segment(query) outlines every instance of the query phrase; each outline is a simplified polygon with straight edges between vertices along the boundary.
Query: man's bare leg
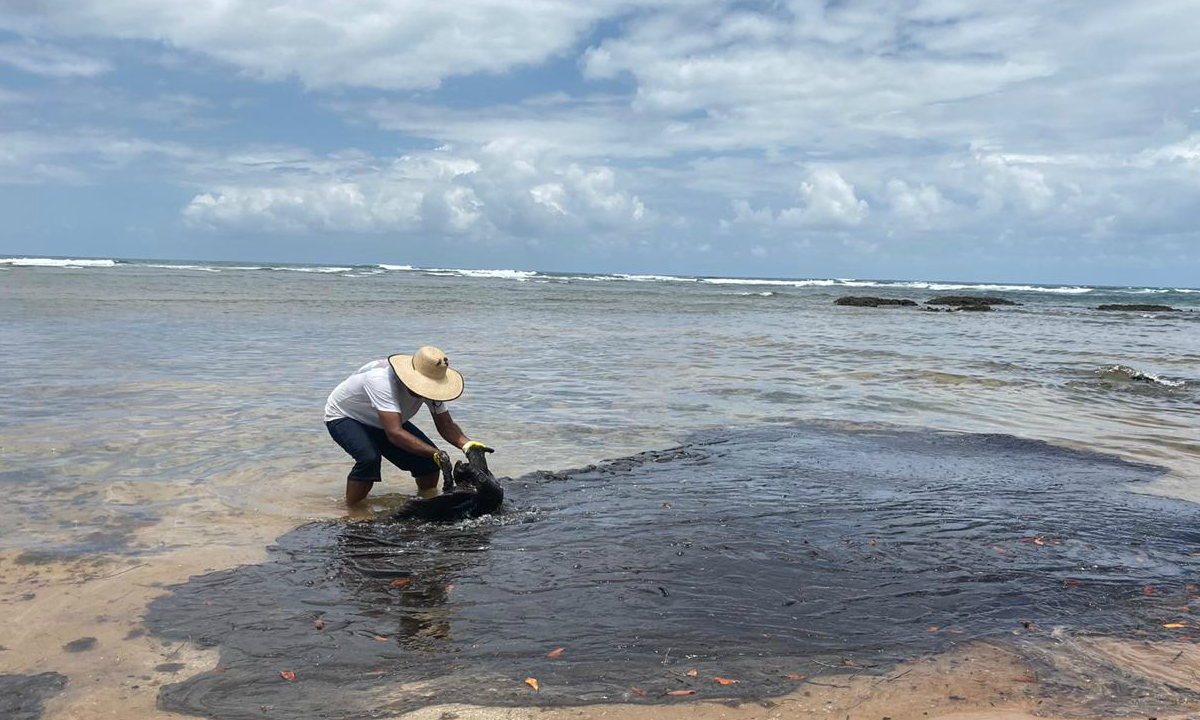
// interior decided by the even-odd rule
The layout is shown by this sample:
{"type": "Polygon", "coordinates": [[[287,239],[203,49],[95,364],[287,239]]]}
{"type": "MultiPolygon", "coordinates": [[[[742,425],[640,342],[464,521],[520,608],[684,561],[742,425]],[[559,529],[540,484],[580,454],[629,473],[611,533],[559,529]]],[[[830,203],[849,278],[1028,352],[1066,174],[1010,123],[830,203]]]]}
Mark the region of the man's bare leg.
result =
{"type": "Polygon", "coordinates": [[[414,478],[418,489],[417,497],[423,499],[434,497],[438,494],[437,487],[439,479],[439,473],[436,471],[425,476],[414,478]]]}
{"type": "Polygon", "coordinates": [[[347,479],[346,488],[346,505],[351,506],[356,505],[366,497],[372,489],[373,483],[355,480],[347,479]]]}

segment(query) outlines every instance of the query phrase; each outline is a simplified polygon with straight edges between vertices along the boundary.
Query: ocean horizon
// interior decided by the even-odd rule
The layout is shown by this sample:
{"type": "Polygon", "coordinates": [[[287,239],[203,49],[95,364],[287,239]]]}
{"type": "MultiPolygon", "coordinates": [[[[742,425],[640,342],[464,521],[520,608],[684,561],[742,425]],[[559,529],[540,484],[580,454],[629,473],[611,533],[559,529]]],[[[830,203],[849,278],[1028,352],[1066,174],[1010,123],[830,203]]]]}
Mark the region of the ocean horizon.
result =
{"type": "Polygon", "coordinates": [[[947,291],[956,290],[1015,292],[1040,292],[1073,295],[1112,293],[1145,294],[1177,293],[1188,294],[1200,293],[1200,287],[1063,283],[1036,283],[950,279],[933,279],[731,276],[648,273],[592,272],[564,270],[465,268],[428,267],[394,263],[358,263],[352,264],[151,258],[52,256],[11,254],[0,256],[0,267],[38,267],[71,269],[128,266],[199,272],[242,271],[288,271],[336,274],[352,277],[389,272],[408,272],[528,281],[571,281],[690,282],[795,287],[819,286],[853,288],[890,288],[947,291]]]}

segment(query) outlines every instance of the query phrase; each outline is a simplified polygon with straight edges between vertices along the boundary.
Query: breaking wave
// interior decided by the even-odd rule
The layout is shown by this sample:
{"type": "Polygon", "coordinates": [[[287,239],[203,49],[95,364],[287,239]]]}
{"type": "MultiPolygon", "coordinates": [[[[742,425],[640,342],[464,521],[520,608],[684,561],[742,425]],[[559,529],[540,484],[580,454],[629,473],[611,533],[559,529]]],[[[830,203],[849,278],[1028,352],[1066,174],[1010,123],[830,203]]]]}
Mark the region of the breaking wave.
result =
{"type": "Polygon", "coordinates": [[[507,279],[521,281],[526,281],[540,275],[535,271],[530,271],[506,269],[461,269],[439,268],[419,268],[424,273],[437,276],[507,279]]]}
{"type": "Polygon", "coordinates": [[[236,265],[198,261],[162,262],[131,260],[28,257],[0,258],[0,267],[30,267],[91,268],[133,267],[219,272],[224,270],[279,271],[325,274],[342,274],[348,277],[365,277],[391,271],[414,272],[433,276],[540,282],[605,282],[688,283],[701,285],[811,288],[872,288],[917,291],[961,291],[1045,294],[1053,296],[1199,294],[1198,288],[1070,286],[1022,284],[887,280],[869,280],[849,278],[752,278],[623,273],[562,273],[509,269],[424,268],[412,265],[383,263],[351,266],[323,266],[296,264],[258,264],[236,265]]]}
{"type": "Polygon", "coordinates": [[[680,276],[639,274],[616,274],[609,276],[597,276],[601,279],[612,279],[642,282],[697,282],[696,278],[680,276]]]}
{"type": "Polygon", "coordinates": [[[209,272],[221,272],[220,268],[203,265],[175,264],[164,264],[148,263],[141,266],[146,267],[165,269],[200,271],[209,272]]]}
{"type": "Polygon", "coordinates": [[[74,268],[101,267],[111,267],[117,265],[117,261],[110,259],[69,259],[24,257],[22,258],[0,258],[0,265],[5,265],[19,267],[51,267],[74,268]]]}
{"type": "Polygon", "coordinates": [[[1099,368],[1095,371],[1095,375],[1102,381],[1118,383],[1140,383],[1166,389],[1177,389],[1183,387],[1188,383],[1184,380],[1174,380],[1162,377],[1152,373],[1144,372],[1128,366],[1120,365],[1113,365],[1099,368]]]}

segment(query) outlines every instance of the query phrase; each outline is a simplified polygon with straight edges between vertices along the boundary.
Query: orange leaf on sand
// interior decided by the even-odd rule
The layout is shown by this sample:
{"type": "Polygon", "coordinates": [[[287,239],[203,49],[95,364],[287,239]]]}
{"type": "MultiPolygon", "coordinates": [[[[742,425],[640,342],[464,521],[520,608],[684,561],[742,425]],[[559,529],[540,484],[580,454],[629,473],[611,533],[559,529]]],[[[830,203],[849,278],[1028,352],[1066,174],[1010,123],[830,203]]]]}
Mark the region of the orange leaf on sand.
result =
{"type": "Polygon", "coordinates": [[[411,582],[411,578],[407,577],[401,577],[393,580],[390,584],[391,587],[401,587],[405,586],[411,582]]]}
{"type": "Polygon", "coordinates": [[[284,680],[293,681],[297,678],[295,672],[289,671],[280,671],[279,674],[284,680]]]}
{"type": "Polygon", "coordinates": [[[1188,626],[1184,623],[1166,623],[1162,627],[1171,629],[1184,628],[1188,626]]]}
{"type": "Polygon", "coordinates": [[[552,659],[557,658],[564,652],[565,648],[559,647],[547,653],[546,657],[552,659]]]}
{"type": "Polygon", "coordinates": [[[784,678],[794,681],[798,682],[804,680],[806,676],[802,674],[794,673],[783,675],[784,678]]]}
{"type": "Polygon", "coordinates": [[[644,697],[648,694],[646,690],[635,687],[631,687],[630,690],[633,694],[639,697],[644,697]]]}
{"type": "Polygon", "coordinates": [[[539,683],[537,679],[532,677],[528,677],[523,681],[532,688],[536,692],[538,692],[540,688],[539,683]]]}
{"type": "Polygon", "coordinates": [[[694,690],[686,689],[682,689],[680,690],[672,690],[667,692],[666,695],[673,696],[687,696],[696,694],[694,690]]]}
{"type": "Polygon", "coordinates": [[[1028,675],[1022,675],[1014,678],[1014,680],[1018,682],[1029,683],[1037,683],[1038,681],[1036,677],[1028,675]]]}
{"type": "Polygon", "coordinates": [[[389,638],[384,636],[380,636],[376,635],[378,636],[374,636],[374,639],[379,642],[386,642],[390,639],[389,638]]]}
{"type": "Polygon", "coordinates": [[[712,680],[717,683],[721,685],[726,686],[739,683],[739,681],[732,679],[720,677],[713,677],[712,680]]]}
{"type": "Polygon", "coordinates": [[[691,669],[686,672],[686,676],[691,677],[697,677],[699,672],[695,669],[691,669]]]}

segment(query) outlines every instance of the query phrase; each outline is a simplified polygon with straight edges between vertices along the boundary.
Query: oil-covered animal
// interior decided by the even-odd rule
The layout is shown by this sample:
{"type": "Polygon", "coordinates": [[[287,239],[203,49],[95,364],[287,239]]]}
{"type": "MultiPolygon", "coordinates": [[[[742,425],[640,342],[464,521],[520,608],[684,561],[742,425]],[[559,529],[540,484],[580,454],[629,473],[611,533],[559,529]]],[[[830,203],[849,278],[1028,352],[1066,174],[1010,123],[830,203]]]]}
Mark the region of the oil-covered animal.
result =
{"type": "Polygon", "coordinates": [[[503,488],[488,468],[483,447],[474,447],[466,453],[467,462],[456,462],[451,472],[448,454],[444,453],[439,463],[443,476],[443,491],[441,495],[426,499],[413,499],[389,518],[395,521],[414,519],[437,522],[449,522],[478,517],[494,513],[500,509],[504,496],[503,488]]]}

